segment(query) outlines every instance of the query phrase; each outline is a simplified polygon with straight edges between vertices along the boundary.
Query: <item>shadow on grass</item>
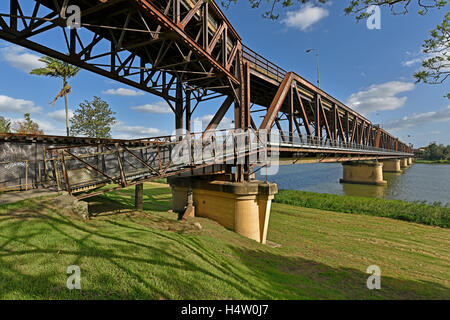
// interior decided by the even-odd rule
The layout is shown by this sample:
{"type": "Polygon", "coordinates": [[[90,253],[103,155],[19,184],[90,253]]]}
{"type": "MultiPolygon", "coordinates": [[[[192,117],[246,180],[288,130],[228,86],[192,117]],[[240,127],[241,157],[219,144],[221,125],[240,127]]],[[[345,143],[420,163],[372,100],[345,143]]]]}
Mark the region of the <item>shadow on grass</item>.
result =
{"type": "MultiPolygon", "coordinates": [[[[89,211],[92,216],[110,214],[120,214],[124,210],[135,210],[134,195],[134,189],[123,189],[106,194],[86,199],[89,204],[89,211]]],[[[171,207],[171,196],[170,189],[166,188],[154,188],[150,189],[144,189],[143,202],[143,210],[146,211],[167,212],[171,207]]]]}
{"type": "Polygon", "coordinates": [[[112,220],[97,226],[86,225],[63,216],[48,216],[48,218],[30,221],[16,220],[0,225],[0,298],[73,299],[426,299],[449,299],[450,289],[440,284],[424,281],[409,281],[382,276],[382,290],[367,290],[366,285],[367,274],[362,271],[348,268],[337,268],[296,257],[284,255],[275,249],[244,239],[241,246],[230,246],[203,236],[189,235],[152,229],[134,223],[112,220]],[[79,265],[82,271],[82,291],[71,291],[66,288],[66,267],[72,264],[79,265]],[[44,232],[47,236],[45,240],[41,239],[44,232]],[[28,223],[36,223],[33,227],[28,223]]]}
{"type": "Polygon", "coordinates": [[[439,283],[421,280],[413,281],[381,275],[381,290],[369,290],[366,285],[367,280],[370,275],[361,270],[342,267],[334,267],[297,257],[288,257],[264,250],[250,250],[234,247],[233,252],[240,258],[240,262],[252,270],[252,275],[257,281],[258,285],[266,295],[258,298],[281,299],[351,299],[355,300],[366,299],[450,299],[450,288],[439,283]]]}
{"type": "MultiPolygon", "coordinates": [[[[235,235],[238,246],[230,246],[221,239],[222,229],[210,236],[194,231],[188,222],[176,222],[176,215],[147,212],[129,214],[134,207],[133,190],[126,189],[116,193],[96,197],[89,200],[90,208],[96,210],[98,218],[86,224],[60,213],[49,204],[27,201],[24,209],[12,204],[3,212],[8,216],[0,221],[0,298],[26,299],[449,299],[450,289],[440,284],[422,280],[412,281],[382,276],[382,290],[368,290],[365,283],[369,275],[362,270],[334,267],[286,254],[281,250],[268,247],[235,235]],[[66,268],[72,264],[79,265],[82,271],[82,290],[71,291],[66,288],[66,268]],[[38,215],[47,219],[24,219],[28,216],[19,217],[22,211],[34,218],[38,215]]],[[[153,211],[167,211],[170,205],[167,188],[154,188],[145,193],[145,209],[153,211]]]]}

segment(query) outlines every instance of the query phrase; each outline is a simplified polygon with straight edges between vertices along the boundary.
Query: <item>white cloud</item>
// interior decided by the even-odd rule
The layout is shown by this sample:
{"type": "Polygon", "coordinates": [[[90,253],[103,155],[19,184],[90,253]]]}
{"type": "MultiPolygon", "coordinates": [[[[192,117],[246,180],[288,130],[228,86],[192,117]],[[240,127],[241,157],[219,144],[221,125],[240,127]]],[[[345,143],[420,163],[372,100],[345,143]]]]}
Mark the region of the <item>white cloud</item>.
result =
{"type": "Polygon", "coordinates": [[[437,111],[433,111],[422,113],[414,114],[408,117],[404,117],[400,119],[390,121],[385,127],[389,130],[396,131],[411,127],[428,123],[445,122],[450,122],[450,105],[445,108],[437,111]]]}
{"type": "Polygon", "coordinates": [[[423,60],[419,58],[417,58],[408,60],[402,62],[402,66],[409,67],[410,67],[416,64],[421,62],[423,60]]]}
{"type": "Polygon", "coordinates": [[[117,88],[119,89],[111,89],[101,92],[104,94],[114,95],[123,96],[141,96],[145,95],[145,92],[131,89],[121,88],[117,88]]]}
{"type": "MultiPolygon", "coordinates": [[[[196,117],[194,120],[194,131],[197,132],[201,130],[202,132],[210,122],[214,116],[213,114],[208,114],[201,117],[196,117]]],[[[219,124],[220,125],[216,128],[219,129],[217,130],[234,128],[234,125],[231,119],[224,117],[219,124]]]]}
{"type": "MultiPolygon", "coordinates": [[[[43,130],[45,135],[49,135],[64,136],[66,135],[66,130],[65,126],[61,123],[47,121],[47,120],[39,118],[40,117],[36,118],[31,115],[31,120],[35,122],[39,125],[39,128],[43,130]]],[[[21,117],[23,118],[14,118],[10,119],[12,124],[13,123],[18,122],[23,122],[25,118],[21,117]]]]}
{"type": "Polygon", "coordinates": [[[114,137],[120,139],[130,139],[146,137],[158,136],[167,134],[159,129],[155,128],[140,126],[129,126],[122,122],[118,121],[111,127],[114,132],[114,137]]]}
{"type": "MultiPolygon", "coordinates": [[[[47,113],[47,116],[59,122],[61,122],[65,123],[66,119],[66,116],[65,109],[60,109],[49,113],[47,113]]],[[[69,109],[68,111],[69,115],[69,119],[73,117],[74,115],[74,114],[73,110],[69,109]]]]}
{"type": "Polygon", "coordinates": [[[397,81],[392,81],[390,82],[373,85],[366,89],[350,95],[350,96],[347,100],[347,104],[359,112],[366,114],[371,112],[389,110],[394,110],[402,107],[406,103],[407,97],[397,97],[397,95],[403,92],[411,91],[415,89],[414,83],[397,81]]]}
{"type": "Polygon", "coordinates": [[[34,103],[34,102],[28,100],[18,99],[12,98],[4,95],[0,95],[0,111],[7,112],[24,114],[25,113],[40,113],[42,109],[41,107],[36,107],[34,103]]]}
{"type": "Polygon", "coordinates": [[[131,107],[132,110],[135,110],[142,113],[163,114],[168,114],[172,113],[172,110],[166,102],[162,101],[161,101],[154,104],[148,104],[140,106],[131,107]]]}
{"type": "Polygon", "coordinates": [[[307,4],[302,7],[297,11],[287,11],[287,17],[281,21],[288,27],[295,28],[300,30],[305,31],[311,27],[314,24],[318,22],[329,15],[329,11],[325,8],[313,6],[312,4],[307,4]]]}
{"type": "Polygon", "coordinates": [[[15,45],[11,45],[6,47],[0,48],[0,52],[2,60],[6,61],[15,67],[19,69],[28,73],[32,70],[38,68],[44,67],[46,65],[38,59],[42,57],[28,52],[23,48],[15,45]]]}

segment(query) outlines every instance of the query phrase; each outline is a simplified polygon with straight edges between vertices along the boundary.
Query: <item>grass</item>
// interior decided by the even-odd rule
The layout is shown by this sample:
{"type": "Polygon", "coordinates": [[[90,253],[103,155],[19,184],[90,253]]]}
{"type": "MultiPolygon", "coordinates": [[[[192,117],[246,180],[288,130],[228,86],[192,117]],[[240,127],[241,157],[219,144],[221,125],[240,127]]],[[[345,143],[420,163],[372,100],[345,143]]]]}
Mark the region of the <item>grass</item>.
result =
{"type": "Polygon", "coordinates": [[[207,219],[198,218],[178,223],[175,214],[169,213],[171,197],[170,189],[165,185],[145,184],[144,211],[133,210],[132,187],[89,199],[92,220],[85,222],[54,209],[50,198],[34,199],[0,206],[0,299],[427,299],[449,299],[450,293],[450,230],[378,217],[330,212],[275,203],[272,209],[268,239],[282,246],[277,248],[261,244],[238,235],[207,219]],[[71,265],[81,266],[82,290],[69,291],[66,287],[67,267],[71,265]],[[367,267],[374,264],[380,266],[382,273],[381,290],[366,289],[367,267]],[[203,228],[198,231],[193,222],[199,222],[203,228]]]}
{"type": "Polygon", "coordinates": [[[280,190],[275,197],[274,202],[282,203],[300,207],[313,208],[337,212],[365,214],[375,216],[384,217],[434,226],[439,226],[445,228],[450,228],[450,207],[442,206],[439,202],[432,205],[421,202],[407,202],[399,200],[389,200],[374,198],[335,195],[293,190],[280,190]]]}
{"type": "Polygon", "coordinates": [[[413,161],[416,163],[429,164],[450,164],[450,160],[429,160],[417,159],[413,161]]]}

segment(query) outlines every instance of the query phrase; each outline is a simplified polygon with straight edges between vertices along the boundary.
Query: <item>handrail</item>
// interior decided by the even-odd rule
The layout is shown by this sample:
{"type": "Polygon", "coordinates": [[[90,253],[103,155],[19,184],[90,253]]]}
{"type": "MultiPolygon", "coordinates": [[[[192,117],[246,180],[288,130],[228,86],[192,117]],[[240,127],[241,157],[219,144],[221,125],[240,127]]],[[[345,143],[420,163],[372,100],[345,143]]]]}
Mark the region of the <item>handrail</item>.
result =
{"type": "Polygon", "coordinates": [[[287,71],[265,58],[248,47],[242,44],[242,50],[243,58],[254,64],[258,68],[262,69],[262,71],[267,73],[267,75],[277,79],[278,81],[282,81],[284,77],[287,73],[287,71]]]}

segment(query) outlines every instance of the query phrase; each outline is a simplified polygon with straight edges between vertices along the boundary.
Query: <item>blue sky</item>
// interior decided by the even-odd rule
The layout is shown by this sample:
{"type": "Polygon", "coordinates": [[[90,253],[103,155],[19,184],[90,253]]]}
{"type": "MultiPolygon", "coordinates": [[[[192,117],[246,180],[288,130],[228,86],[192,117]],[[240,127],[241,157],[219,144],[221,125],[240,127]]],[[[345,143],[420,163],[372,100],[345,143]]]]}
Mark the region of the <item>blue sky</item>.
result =
{"type": "MultiPolygon", "coordinates": [[[[305,49],[318,48],[319,54],[321,88],[338,99],[362,113],[375,123],[381,123],[385,128],[404,141],[418,146],[427,145],[431,140],[450,145],[450,101],[444,97],[450,86],[448,81],[442,85],[414,84],[413,73],[420,68],[421,44],[429,35],[429,31],[442,21],[445,10],[430,11],[426,16],[417,16],[413,6],[410,14],[403,16],[392,16],[387,9],[381,9],[381,30],[368,30],[365,20],[356,24],[354,17],[344,15],[343,10],[347,1],[337,1],[320,6],[298,4],[290,8],[280,10],[280,17],[276,22],[260,17],[264,9],[252,9],[247,1],[241,0],[224,12],[243,39],[243,43],[285,69],[292,70],[315,84],[317,78],[314,54],[305,54],[305,49]]],[[[53,108],[49,103],[62,86],[58,80],[28,75],[27,71],[37,66],[38,54],[0,40],[0,115],[16,120],[21,118],[24,112],[30,112],[46,133],[64,135],[64,109],[62,99],[53,108]]],[[[166,112],[167,108],[161,99],[148,93],[143,93],[87,71],[82,71],[71,83],[72,93],[69,97],[70,110],[75,110],[79,103],[96,95],[106,100],[117,114],[118,123],[113,130],[114,137],[123,138],[171,134],[174,124],[174,116],[166,112]]],[[[194,117],[203,120],[205,124],[220,102],[208,102],[200,106],[194,117]]],[[[231,122],[231,113],[225,121],[231,122]]]]}

